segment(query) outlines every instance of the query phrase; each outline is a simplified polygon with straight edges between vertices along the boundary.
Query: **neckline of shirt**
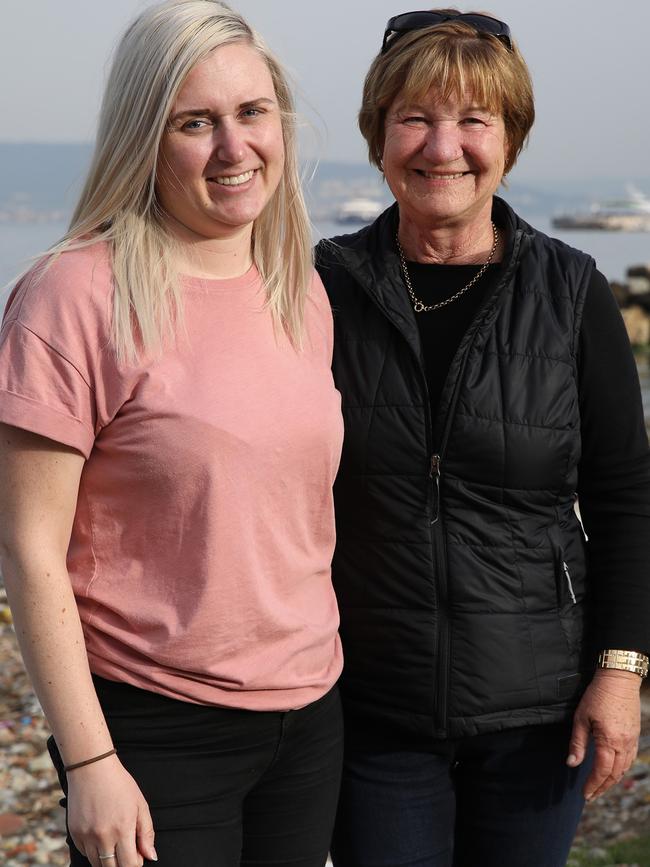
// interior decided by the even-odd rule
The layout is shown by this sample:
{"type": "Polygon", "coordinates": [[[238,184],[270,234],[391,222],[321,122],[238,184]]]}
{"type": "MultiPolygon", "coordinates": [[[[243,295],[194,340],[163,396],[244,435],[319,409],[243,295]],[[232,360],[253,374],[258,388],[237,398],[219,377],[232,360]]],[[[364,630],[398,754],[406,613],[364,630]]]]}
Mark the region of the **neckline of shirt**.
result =
{"type": "Polygon", "coordinates": [[[214,278],[200,277],[184,274],[180,275],[184,289],[191,291],[229,293],[243,290],[248,288],[259,287],[261,278],[257,267],[254,262],[244,274],[235,277],[221,278],[214,278]]]}

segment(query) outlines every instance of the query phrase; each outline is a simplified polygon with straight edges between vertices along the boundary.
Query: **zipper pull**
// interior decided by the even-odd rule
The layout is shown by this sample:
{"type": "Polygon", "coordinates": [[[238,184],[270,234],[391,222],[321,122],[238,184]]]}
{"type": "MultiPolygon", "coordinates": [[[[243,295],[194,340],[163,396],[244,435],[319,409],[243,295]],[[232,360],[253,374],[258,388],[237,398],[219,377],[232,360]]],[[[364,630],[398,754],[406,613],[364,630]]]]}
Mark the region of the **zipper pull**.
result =
{"type": "Polygon", "coordinates": [[[440,475],[441,457],[438,453],[431,456],[430,477],[434,483],[434,501],[433,516],[431,522],[432,525],[436,523],[439,519],[440,493],[440,475]]]}
{"type": "Polygon", "coordinates": [[[568,588],[573,604],[577,604],[577,600],[574,591],[569,570],[567,563],[564,560],[562,564],[566,579],[568,588]]]}

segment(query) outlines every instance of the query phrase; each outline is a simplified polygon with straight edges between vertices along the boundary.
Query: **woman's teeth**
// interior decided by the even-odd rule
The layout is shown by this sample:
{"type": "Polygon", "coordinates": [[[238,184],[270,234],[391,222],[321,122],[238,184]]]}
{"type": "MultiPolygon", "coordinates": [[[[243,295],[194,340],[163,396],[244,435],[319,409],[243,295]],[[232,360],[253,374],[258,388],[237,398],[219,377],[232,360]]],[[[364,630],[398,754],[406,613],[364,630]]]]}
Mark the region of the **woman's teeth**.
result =
{"type": "Polygon", "coordinates": [[[232,176],[218,177],[214,178],[217,184],[224,185],[240,185],[247,182],[253,177],[255,170],[251,170],[236,176],[232,176]]]}
{"type": "Polygon", "coordinates": [[[465,172],[453,173],[439,173],[422,171],[420,172],[425,178],[430,179],[451,180],[460,178],[464,176],[465,172]]]}

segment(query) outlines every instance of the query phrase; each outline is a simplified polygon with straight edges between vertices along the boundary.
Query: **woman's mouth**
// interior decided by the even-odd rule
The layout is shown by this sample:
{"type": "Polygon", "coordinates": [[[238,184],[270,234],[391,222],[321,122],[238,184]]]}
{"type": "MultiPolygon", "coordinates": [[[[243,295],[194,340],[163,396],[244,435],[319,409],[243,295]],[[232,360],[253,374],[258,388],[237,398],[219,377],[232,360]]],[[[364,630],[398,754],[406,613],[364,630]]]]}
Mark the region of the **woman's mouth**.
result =
{"type": "Polygon", "coordinates": [[[208,180],[222,186],[239,186],[246,183],[251,180],[258,169],[253,169],[236,175],[227,175],[210,178],[208,180]]]}
{"type": "Polygon", "coordinates": [[[421,176],[427,179],[434,180],[455,180],[464,177],[467,172],[444,173],[445,172],[434,172],[417,169],[415,171],[421,176]]]}

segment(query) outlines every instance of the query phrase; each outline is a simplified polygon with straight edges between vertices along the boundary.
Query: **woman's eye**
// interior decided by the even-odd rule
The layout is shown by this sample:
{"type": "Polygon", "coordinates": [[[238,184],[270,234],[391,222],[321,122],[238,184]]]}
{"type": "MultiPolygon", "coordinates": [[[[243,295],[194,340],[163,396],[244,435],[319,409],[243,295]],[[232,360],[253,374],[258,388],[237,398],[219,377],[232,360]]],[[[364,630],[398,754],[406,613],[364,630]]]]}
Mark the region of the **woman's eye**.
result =
{"type": "Polygon", "coordinates": [[[254,118],[262,114],[262,109],[255,107],[250,108],[246,109],[242,112],[242,116],[246,118],[254,118]]]}
{"type": "Polygon", "coordinates": [[[182,128],[185,131],[194,131],[202,129],[209,125],[209,121],[205,119],[194,119],[184,124],[182,128]]]}
{"type": "Polygon", "coordinates": [[[412,115],[411,116],[407,116],[403,119],[403,123],[410,125],[416,125],[426,123],[426,119],[422,116],[412,115]]]}
{"type": "Polygon", "coordinates": [[[462,122],[468,125],[484,125],[485,121],[480,117],[470,117],[464,118],[462,122]]]}

